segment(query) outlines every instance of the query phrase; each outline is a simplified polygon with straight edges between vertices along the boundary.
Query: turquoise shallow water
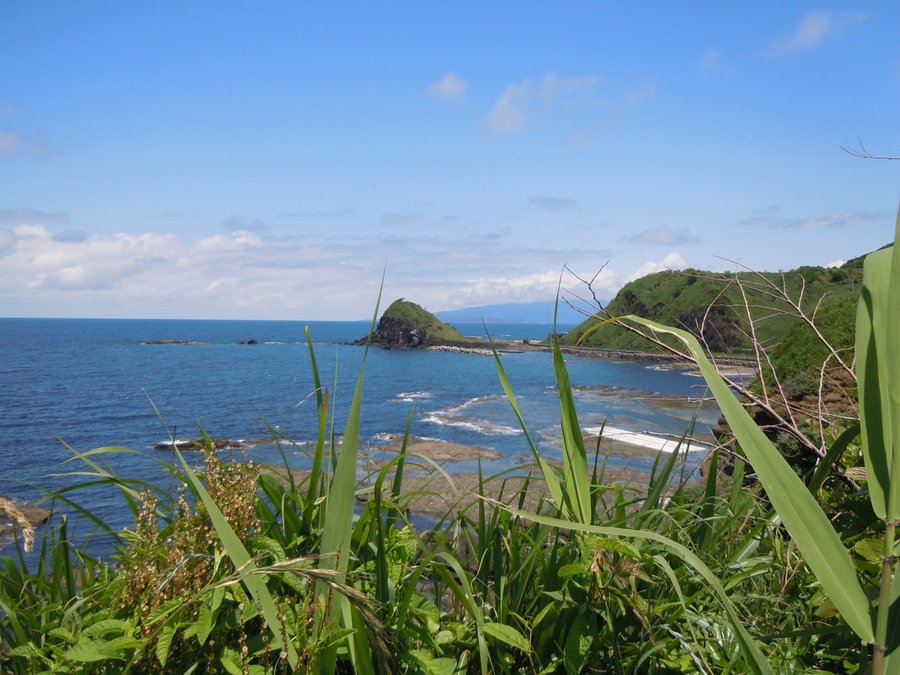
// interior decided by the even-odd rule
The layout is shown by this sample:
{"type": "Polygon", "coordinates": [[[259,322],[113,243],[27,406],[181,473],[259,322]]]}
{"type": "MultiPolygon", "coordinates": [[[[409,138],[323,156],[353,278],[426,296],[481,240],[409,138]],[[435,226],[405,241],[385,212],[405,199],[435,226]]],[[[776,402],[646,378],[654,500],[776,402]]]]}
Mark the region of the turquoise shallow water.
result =
{"type": "MultiPolygon", "coordinates": [[[[347,343],[367,333],[366,322],[317,322],[0,319],[0,493],[31,501],[41,494],[37,486],[55,490],[68,482],[59,463],[71,456],[62,441],[81,451],[105,445],[120,445],[141,450],[141,455],[117,455],[113,466],[120,474],[157,480],[160,474],[154,459],[167,455],[151,447],[168,439],[167,428],[181,438],[196,437],[199,424],[213,436],[253,439],[269,436],[271,426],[297,440],[313,439],[316,419],[310,361],[303,327],[310,326],[323,383],[331,389],[336,406],[337,431],[342,431],[364,349],[347,343]],[[203,342],[198,346],[148,345],[148,341],[168,339],[203,342]],[[256,345],[238,344],[252,338],[256,345]]],[[[529,460],[526,442],[500,386],[493,360],[485,356],[427,351],[390,351],[371,349],[367,361],[361,425],[362,443],[375,453],[387,434],[401,433],[414,406],[413,435],[494,448],[503,458],[486,464],[488,472],[529,460]]],[[[582,426],[609,425],[636,431],[683,433],[693,412],[648,405],[645,393],[698,397],[704,393],[701,380],[680,369],[666,369],[649,362],[627,362],[571,356],[567,360],[582,426]]],[[[548,456],[559,457],[559,410],[549,353],[507,353],[502,359],[534,439],[548,456]]],[[[131,520],[115,492],[83,493],[81,501],[119,527],[131,520]]],[[[549,325],[489,325],[492,335],[499,339],[545,339],[549,325]]],[[[648,469],[650,458],[613,458],[610,464],[648,469]]],[[[251,451],[263,462],[277,459],[273,446],[264,444],[251,451]]],[[[462,324],[457,326],[465,335],[482,335],[482,325],[462,324]]],[[[292,453],[288,460],[299,469],[309,463],[303,453],[292,453]]],[[[472,461],[447,466],[451,472],[474,469],[472,461]]],[[[699,425],[715,423],[716,412],[703,412],[699,425]]]]}

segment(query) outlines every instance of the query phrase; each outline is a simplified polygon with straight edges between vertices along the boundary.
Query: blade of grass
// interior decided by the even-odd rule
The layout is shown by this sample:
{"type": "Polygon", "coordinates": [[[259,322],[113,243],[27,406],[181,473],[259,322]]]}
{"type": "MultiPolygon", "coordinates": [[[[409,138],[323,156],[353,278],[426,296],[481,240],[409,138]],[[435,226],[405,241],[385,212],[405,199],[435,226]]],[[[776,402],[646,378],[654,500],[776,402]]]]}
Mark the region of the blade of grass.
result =
{"type": "MultiPolygon", "coordinates": [[[[887,289],[872,289],[874,314],[870,315],[873,333],[876,337],[875,351],[866,353],[868,361],[876,361],[880,387],[887,392],[886,410],[883,390],[879,393],[878,407],[884,446],[870,445],[869,456],[885,465],[887,469],[886,482],[882,487],[885,510],[885,527],[879,597],[875,629],[875,646],[873,654],[872,669],[874,673],[895,672],[900,666],[896,643],[888,644],[890,615],[893,589],[897,589],[895,543],[900,513],[900,448],[897,443],[900,433],[900,352],[900,268],[900,209],[898,209],[894,246],[886,250],[890,257],[876,253],[867,256],[864,265],[864,284],[866,271],[873,267],[875,277],[887,280],[887,289]],[[883,334],[885,339],[884,344],[878,344],[877,338],[883,334]]],[[[868,413],[861,397],[861,419],[865,420],[868,413]]],[[[862,369],[868,375],[869,363],[862,369]]],[[[868,303],[860,302],[861,308],[868,303]]]]}
{"type": "Polygon", "coordinates": [[[581,523],[588,523],[592,522],[589,476],[584,441],[577,416],[568,373],[555,331],[551,341],[555,374],[560,405],[560,412],[562,435],[564,490],[566,498],[574,518],[581,523]]]}
{"type": "MultiPolygon", "coordinates": [[[[328,491],[320,551],[320,568],[336,570],[338,583],[345,583],[350,554],[353,512],[356,493],[356,473],[358,456],[362,393],[366,359],[377,320],[381,297],[381,290],[379,290],[359,373],[331,483],[328,491]]],[[[367,660],[362,657],[370,651],[366,643],[367,637],[365,632],[355,631],[349,641],[352,662],[358,672],[370,672],[372,667],[371,659],[367,660]]],[[[340,614],[345,628],[353,630],[354,620],[350,603],[339,594],[332,597],[329,613],[332,618],[340,614]]],[[[336,645],[327,649],[322,658],[322,670],[326,673],[333,672],[336,665],[336,645]]],[[[330,590],[321,583],[317,585],[317,595],[325,598],[330,590]]]]}
{"type": "Polygon", "coordinates": [[[893,435],[890,414],[891,406],[889,388],[888,358],[889,350],[887,318],[892,252],[886,249],[868,255],[864,261],[863,284],[858,308],[856,328],[856,361],[861,413],[862,444],[871,503],[879,518],[887,518],[888,509],[888,495],[891,478],[893,435]]]}
{"type": "Polygon", "coordinates": [[[545,482],[557,508],[567,511],[567,507],[563,495],[563,490],[555,470],[546,462],[537,449],[531,437],[514,393],[504,369],[494,343],[490,337],[485,324],[485,330],[488,335],[500,383],[522,429],[529,447],[536,462],[541,470],[545,482]]]}
{"type": "Polygon", "coordinates": [[[328,418],[329,395],[327,390],[323,390],[317,366],[311,332],[307,325],[305,332],[310,359],[317,405],[318,419],[318,430],[317,439],[304,510],[304,521],[311,524],[312,512],[319,495],[318,492],[324,459],[328,418]]]}

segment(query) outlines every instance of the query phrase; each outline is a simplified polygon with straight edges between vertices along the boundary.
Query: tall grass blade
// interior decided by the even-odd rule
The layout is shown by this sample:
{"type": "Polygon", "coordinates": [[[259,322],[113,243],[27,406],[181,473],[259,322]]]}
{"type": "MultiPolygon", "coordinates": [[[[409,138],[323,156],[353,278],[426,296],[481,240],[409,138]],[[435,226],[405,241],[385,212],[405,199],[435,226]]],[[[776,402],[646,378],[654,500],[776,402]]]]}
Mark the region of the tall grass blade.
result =
{"type": "Polygon", "coordinates": [[[557,508],[563,509],[564,514],[568,512],[563,495],[563,490],[556,472],[541,455],[532,439],[512,388],[504,369],[495,345],[491,338],[490,342],[500,383],[524,434],[529,447],[536,462],[541,470],[544,480],[557,508]]]}
{"type": "Polygon", "coordinates": [[[896,522],[900,514],[900,460],[900,449],[896,441],[900,431],[900,247],[896,246],[900,238],[900,210],[898,210],[895,231],[895,244],[892,248],[890,280],[886,321],[887,325],[887,381],[889,392],[889,422],[891,430],[890,488],[888,503],[888,520],[896,522]]]}
{"type": "Polygon", "coordinates": [[[893,454],[893,435],[889,386],[888,360],[890,356],[888,332],[888,299],[891,275],[892,251],[885,249],[868,255],[864,262],[863,283],[857,315],[856,332],[856,361],[861,413],[862,443],[868,480],[867,485],[875,512],[881,519],[887,516],[893,454]]]}
{"type": "Polygon", "coordinates": [[[865,642],[874,640],[874,632],[869,609],[869,602],[857,575],[855,566],[830,522],[815,499],[784,458],[744,409],[708,359],[696,338],[686,331],[665,326],[650,320],[635,316],[626,316],[621,319],[644,325],[655,332],[675,336],[689,349],[748,460],[753,467],[771,502],[807,563],[847,623],[865,642]]]}
{"type": "Polygon", "coordinates": [[[584,441],[577,416],[568,373],[556,333],[551,340],[560,407],[562,438],[564,487],[566,499],[574,518],[581,523],[592,523],[589,475],[584,441]]]}
{"type": "Polygon", "coordinates": [[[306,326],[305,332],[310,359],[317,404],[318,422],[318,432],[315,451],[309,481],[306,502],[304,509],[304,522],[311,523],[313,510],[317,499],[325,453],[329,398],[327,390],[323,391],[315,357],[315,353],[310,328],[306,326]]]}
{"type": "Polygon", "coordinates": [[[885,527],[872,669],[875,674],[900,670],[900,656],[897,652],[896,633],[889,630],[892,600],[900,593],[900,579],[896,578],[897,559],[895,544],[897,530],[900,525],[900,421],[900,273],[900,210],[898,210],[894,247],[868,255],[864,264],[864,286],[858,314],[858,326],[864,333],[856,337],[862,343],[864,361],[859,378],[861,418],[863,424],[867,465],[870,460],[874,463],[868,478],[876,477],[877,487],[872,500],[877,513],[882,507],[885,527]]]}
{"type": "MultiPolygon", "coordinates": [[[[350,556],[353,516],[356,492],[356,475],[358,456],[362,393],[366,358],[377,320],[381,297],[380,288],[348,417],[327,498],[320,552],[320,568],[335,570],[337,583],[344,584],[350,556]]],[[[370,652],[365,631],[355,631],[350,638],[351,657],[357,672],[370,672],[372,668],[371,658],[365,658],[370,652]]],[[[338,594],[332,597],[329,613],[332,619],[340,614],[345,628],[353,630],[355,624],[352,607],[346,598],[338,594]]],[[[336,644],[323,654],[322,666],[323,672],[333,672],[336,664],[336,644]]],[[[329,595],[329,588],[320,582],[317,586],[317,593],[322,597],[329,595]]]]}

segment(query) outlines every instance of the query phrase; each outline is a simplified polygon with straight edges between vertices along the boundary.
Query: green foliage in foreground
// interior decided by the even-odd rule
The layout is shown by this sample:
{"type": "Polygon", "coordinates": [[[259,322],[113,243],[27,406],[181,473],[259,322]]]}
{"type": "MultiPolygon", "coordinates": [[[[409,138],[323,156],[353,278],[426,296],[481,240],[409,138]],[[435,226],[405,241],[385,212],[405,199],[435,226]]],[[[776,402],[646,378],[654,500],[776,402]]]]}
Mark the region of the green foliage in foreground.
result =
{"type": "MultiPolygon", "coordinates": [[[[20,553],[0,559],[0,671],[16,673],[210,672],[251,673],[312,672],[511,673],[900,672],[896,525],[900,512],[900,454],[894,444],[900,416],[900,254],[885,250],[868,258],[856,332],[862,423],[841,433],[807,485],[800,481],[733,397],[689,333],[640,318],[631,319],[680,341],[694,354],[769,499],[743,487],[744,462],[736,460],[730,486],[718,482],[718,452],[711,455],[709,476],[701,485],[676,482],[679,453],[659,459],[640,499],[605,481],[602,459],[583,443],[565,363],[557,343],[553,351],[559,393],[563,464],[558,468],[545,460],[531,442],[510,381],[496,358],[500,379],[534,454],[534,465],[481,480],[482,495],[471,510],[452,510],[429,531],[409,524],[403,475],[429,463],[405,453],[357,485],[356,452],[362,404],[358,385],[340,447],[332,443],[330,396],[316,378],[319,436],[310,474],[222,461],[207,447],[202,470],[195,473],[183,460],[162,466],[181,487],[173,492],[115,475],[105,460],[128,450],[110,447],[73,455],[80,484],[55,498],[74,509],[73,492],[106,485],[118,488],[135,517],[134,530],[112,535],[117,553],[113,564],[94,560],[71,544],[65,517],[46,533],[33,562],[20,553]],[[524,510],[524,495],[505,490],[506,477],[527,472],[551,495],[534,513],[524,510]],[[859,494],[828,469],[837,459],[864,454],[869,491],[859,494]]],[[[436,468],[433,489],[445,494],[455,491],[450,477],[436,468]]]]}

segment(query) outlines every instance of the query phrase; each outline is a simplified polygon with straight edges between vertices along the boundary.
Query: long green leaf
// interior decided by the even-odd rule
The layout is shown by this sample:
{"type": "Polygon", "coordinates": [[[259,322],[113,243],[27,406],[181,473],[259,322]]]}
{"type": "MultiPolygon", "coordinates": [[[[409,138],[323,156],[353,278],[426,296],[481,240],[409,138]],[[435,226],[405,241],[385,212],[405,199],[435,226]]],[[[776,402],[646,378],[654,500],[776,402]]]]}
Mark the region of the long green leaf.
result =
{"type": "Polygon", "coordinates": [[[882,250],[867,256],[864,263],[863,284],[857,313],[856,332],[856,366],[860,400],[862,440],[870,499],[876,514],[885,519],[888,511],[887,500],[891,477],[892,454],[892,422],[890,412],[889,378],[888,367],[889,349],[887,316],[892,254],[891,250],[882,250]]]}
{"type": "Polygon", "coordinates": [[[549,492],[557,508],[566,513],[567,507],[563,495],[563,490],[556,472],[541,455],[532,439],[512,388],[492,338],[490,342],[498,375],[501,385],[519,423],[533,456],[541,471],[549,492]]]}
{"type": "Polygon", "coordinates": [[[317,499],[325,452],[329,397],[326,389],[324,395],[317,365],[311,332],[307,325],[305,332],[310,359],[317,405],[317,409],[319,425],[315,452],[313,456],[313,463],[309,479],[308,490],[304,512],[304,522],[311,523],[313,510],[317,499]]]}
{"type": "Polygon", "coordinates": [[[568,373],[556,333],[551,340],[555,373],[559,398],[562,436],[564,488],[568,504],[574,517],[581,523],[592,523],[589,475],[584,442],[577,416],[568,373]]]}
{"type": "Polygon", "coordinates": [[[898,209],[895,231],[895,245],[891,248],[892,252],[887,314],[887,383],[889,390],[889,417],[891,432],[891,453],[890,470],[891,486],[889,493],[887,516],[888,520],[896,522],[900,516],[900,449],[897,445],[896,439],[900,429],[900,248],[896,245],[900,237],[900,209],[898,209]]]}
{"type": "MultiPolygon", "coordinates": [[[[377,319],[381,296],[380,289],[359,373],[331,483],[328,491],[320,553],[320,567],[336,571],[336,582],[342,585],[345,581],[350,555],[353,515],[356,493],[356,473],[358,456],[362,393],[366,358],[377,319]]],[[[372,668],[371,658],[364,658],[370,651],[365,631],[353,631],[349,643],[352,661],[357,672],[370,672],[372,668]]],[[[331,618],[341,615],[344,627],[352,631],[355,624],[352,607],[345,596],[337,594],[332,597],[329,612],[331,618]]],[[[336,646],[330,648],[322,655],[322,672],[333,672],[336,665],[336,646]]],[[[317,594],[321,597],[327,597],[331,589],[322,582],[317,582],[317,594]]]]}
{"type": "Polygon", "coordinates": [[[679,339],[690,351],[748,460],[753,467],[771,502],[807,563],[848,624],[864,642],[872,642],[874,635],[869,602],[857,575],[855,567],[840,538],[815,499],[784,458],[744,409],[706,356],[696,337],[685,331],[665,326],[650,320],[635,316],[627,316],[622,319],[643,325],[658,333],[671,335],[679,339]]]}
{"type": "MultiPolygon", "coordinates": [[[[863,270],[872,268],[873,276],[883,282],[887,279],[887,288],[872,288],[870,296],[860,303],[862,309],[873,311],[867,318],[871,320],[872,334],[866,342],[869,347],[874,335],[875,351],[866,351],[867,365],[865,369],[867,375],[876,370],[881,390],[877,403],[884,445],[877,447],[878,430],[867,429],[876,442],[868,446],[869,456],[875,461],[883,461],[887,473],[877,477],[885,482],[881,485],[882,493],[877,496],[883,501],[885,510],[885,528],[879,597],[875,631],[875,647],[872,666],[874,673],[898,672],[898,660],[896,631],[890,631],[891,609],[897,588],[896,536],[900,511],[900,449],[897,442],[900,432],[900,324],[900,248],[896,245],[900,239],[900,210],[898,210],[894,246],[889,250],[890,256],[874,254],[867,256],[863,270]],[[874,368],[868,364],[872,361],[878,361],[874,368]],[[878,343],[883,335],[885,343],[878,343]]],[[[868,411],[861,406],[861,416],[865,419],[868,411]]]]}

